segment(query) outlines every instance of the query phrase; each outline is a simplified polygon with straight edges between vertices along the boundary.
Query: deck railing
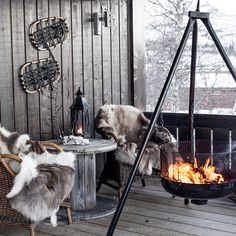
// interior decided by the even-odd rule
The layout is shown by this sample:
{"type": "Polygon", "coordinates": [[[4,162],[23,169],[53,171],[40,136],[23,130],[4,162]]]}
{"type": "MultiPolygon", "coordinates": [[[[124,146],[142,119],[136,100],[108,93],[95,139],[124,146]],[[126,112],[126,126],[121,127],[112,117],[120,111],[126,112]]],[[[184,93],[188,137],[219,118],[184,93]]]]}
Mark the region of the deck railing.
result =
{"type": "MultiPolygon", "coordinates": [[[[227,143],[230,150],[236,149],[236,115],[224,115],[198,114],[194,114],[194,133],[195,139],[205,140],[211,144],[216,141],[219,141],[227,143]]],[[[187,141],[188,114],[184,113],[161,113],[159,120],[156,122],[160,125],[162,122],[164,126],[168,128],[178,141],[187,141]]],[[[153,112],[145,112],[145,115],[149,118],[151,118],[153,112]]],[[[217,151],[217,146],[215,146],[213,151],[217,151]]],[[[205,149],[211,148],[211,145],[205,149]]]]}

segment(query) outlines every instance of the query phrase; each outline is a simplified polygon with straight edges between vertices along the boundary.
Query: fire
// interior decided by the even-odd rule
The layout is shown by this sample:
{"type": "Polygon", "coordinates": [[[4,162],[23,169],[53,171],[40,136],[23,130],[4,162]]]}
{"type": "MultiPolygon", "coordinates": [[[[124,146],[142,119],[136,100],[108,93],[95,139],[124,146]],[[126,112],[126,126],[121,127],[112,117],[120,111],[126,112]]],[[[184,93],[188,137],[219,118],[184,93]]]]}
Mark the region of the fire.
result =
{"type": "Polygon", "coordinates": [[[198,167],[198,164],[196,158],[194,158],[194,162],[193,165],[189,164],[190,163],[185,163],[179,159],[175,164],[171,164],[168,169],[169,176],[168,177],[174,180],[184,183],[190,183],[199,184],[212,183],[212,182],[216,183],[220,183],[224,181],[223,175],[215,173],[215,167],[211,165],[209,165],[210,163],[210,158],[208,158],[203,166],[198,167]]]}
{"type": "Polygon", "coordinates": [[[79,135],[82,135],[83,134],[81,125],[78,129],[77,127],[76,133],[79,135]]]}

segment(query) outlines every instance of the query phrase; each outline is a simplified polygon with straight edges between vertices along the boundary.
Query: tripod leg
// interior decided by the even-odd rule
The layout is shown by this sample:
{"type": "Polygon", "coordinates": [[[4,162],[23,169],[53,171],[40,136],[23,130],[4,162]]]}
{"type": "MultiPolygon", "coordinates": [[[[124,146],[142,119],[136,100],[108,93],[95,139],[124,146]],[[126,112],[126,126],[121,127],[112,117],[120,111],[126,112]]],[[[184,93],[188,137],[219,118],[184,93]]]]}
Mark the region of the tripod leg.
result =
{"type": "Polygon", "coordinates": [[[209,20],[210,19],[201,19],[211,36],[217,48],[223,59],[229,70],[235,81],[236,81],[236,72],[231,62],[224,49],[215,32],[209,20]]]}
{"type": "Polygon", "coordinates": [[[196,70],[197,52],[197,48],[198,32],[198,28],[197,21],[195,21],[193,26],[192,41],[192,46],[191,65],[190,84],[189,104],[188,129],[188,141],[190,141],[190,155],[193,156],[194,156],[194,151],[195,147],[194,142],[195,144],[194,135],[194,107],[195,87],[196,70]]]}
{"type": "Polygon", "coordinates": [[[145,136],[138,153],[131,172],[128,181],[126,185],[122,196],[117,206],[116,211],[114,214],[108,230],[106,235],[108,236],[112,236],[115,229],[126,200],[134,179],[135,175],[136,172],[145,148],[149,139],[152,130],[158,117],[159,117],[162,105],[166,96],[173,77],[185,46],[191,30],[193,25],[196,20],[196,19],[189,18],[189,20],[177,51],[173,62],[168,75],[157,103],[155,108],[154,113],[148,126],[145,136]]]}

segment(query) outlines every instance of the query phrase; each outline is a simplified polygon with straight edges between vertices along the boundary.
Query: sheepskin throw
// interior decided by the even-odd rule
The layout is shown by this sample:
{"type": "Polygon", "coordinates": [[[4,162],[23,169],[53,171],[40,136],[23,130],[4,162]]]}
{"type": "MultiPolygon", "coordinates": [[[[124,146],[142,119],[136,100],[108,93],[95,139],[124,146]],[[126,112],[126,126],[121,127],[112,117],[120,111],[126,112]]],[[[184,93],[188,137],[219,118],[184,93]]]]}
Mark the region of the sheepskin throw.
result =
{"type": "MultiPolygon", "coordinates": [[[[143,112],[136,108],[128,105],[103,105],[99,110],[95,119],[95,127],[97,132],[101,134],[105,138],[113,139],[118,143],[118,148],[115,152],[115,156],[116,160],[133,165],[138,152],[146,131],[147,127],[149,123],[149,119],[143,114],[143,112]]],[[[160,145],[170,142],[175,141],[173,137],[167,129],[163,127],[158,127],[156,126],[153,131],[150,139],[147,145],[138,168],[140,173],[150,175],[153,168],[160,169],[160,145]]]]}
{"type": "Polygon", "coordinates": [[[32,220],[38,222],[43,220],[49,216],[53,226],[57,226],[57,219],[56,214],[62,201],[68,196],[73,186],[75,174],[74,170],[75,166],[75,155],[69,152],[65,152],[57,154],[53,154],[46,152],[39,155],[35,153],[30,153],[24,157],[21,166],[20,171],[15,178],[13,187],[7,195],[13,208],[32,220]]]}
{"type": "Polygon", "coordinates": [[[0,125],[0,153],[7,154],[15,154],[21,156],[25,155],[25,154],[29,153],[31,146],[27,141],[31,140],[28,134],[20,134],[16,132],[10,132],[0,125]]]}

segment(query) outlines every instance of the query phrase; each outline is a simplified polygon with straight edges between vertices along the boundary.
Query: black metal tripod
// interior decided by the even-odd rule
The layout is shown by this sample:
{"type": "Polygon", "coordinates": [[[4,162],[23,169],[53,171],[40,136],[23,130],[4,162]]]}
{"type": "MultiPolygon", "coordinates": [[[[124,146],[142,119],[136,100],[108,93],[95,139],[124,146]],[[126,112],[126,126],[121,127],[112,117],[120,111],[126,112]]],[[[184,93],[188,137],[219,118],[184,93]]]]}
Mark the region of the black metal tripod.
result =
{"type": "Polygon", "coordinates": [[[192,38],[192,47],[191,64],[190,87],[189,108],[188,131],[188,140],[193,140],[193,131],[194,109],[194,101],[195,79],[196,66],[197,46],[197,30],[198,32],[197,24],[197,20],[201,20],[207,29],[213,40],[217,48],[229,70],[235,81],[236,81],[236,72],[221,44],[209,20],[209,13],[199,12],[199,2],[198,0],[197,11],[189,11],[189,20],[177,51],[173,62],[164,85],[157,103],[152,117],[139,151],[127,183],[122,196],[119,202],[106,235],[108,236],[112,236],[115,229],[121,213],[132,185],[137,169],[146,146],[151,134],[151,132],[160,114],[162,106],[166,96],[178,64],[191,31],[193,31],[192,38]]]}

